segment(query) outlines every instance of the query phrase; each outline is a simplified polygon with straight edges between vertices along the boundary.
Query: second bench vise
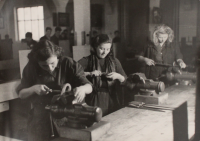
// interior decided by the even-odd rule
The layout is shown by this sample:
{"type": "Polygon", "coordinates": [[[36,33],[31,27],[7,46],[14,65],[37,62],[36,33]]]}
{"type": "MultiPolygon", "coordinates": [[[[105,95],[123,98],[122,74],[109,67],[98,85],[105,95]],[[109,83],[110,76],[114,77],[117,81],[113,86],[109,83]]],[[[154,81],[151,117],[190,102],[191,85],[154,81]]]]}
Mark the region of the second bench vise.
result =
{"type": "Polygon", "coordinates": [[[166,102],[168,98],[168,93],[166,93],[164,92],[165,88],[165,84],[161,81],[154,81],[150,79],[146,79],[146,76],[144,79],[143,84],[142,81],[138,82],[139,83],[134,83],[134,81],[130,79],[134,78],[131,75],[127,80],[126,85],[128,88],[132,90],[132,94],[134,95],[134,101],[145,102],[143,103],[152,104],[161,104],[166,103],[166,102]]]}

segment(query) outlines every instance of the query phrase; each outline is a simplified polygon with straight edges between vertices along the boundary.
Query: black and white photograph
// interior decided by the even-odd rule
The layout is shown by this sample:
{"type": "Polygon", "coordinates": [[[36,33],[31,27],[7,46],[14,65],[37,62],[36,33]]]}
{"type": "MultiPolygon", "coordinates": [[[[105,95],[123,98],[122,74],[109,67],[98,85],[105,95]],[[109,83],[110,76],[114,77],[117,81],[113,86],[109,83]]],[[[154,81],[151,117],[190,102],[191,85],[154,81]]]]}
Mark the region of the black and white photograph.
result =
{"type": "Polygon", "coordinates": [[[0,141],[200,141],[200,12],[200,0],[0,0],[0,141]]]}

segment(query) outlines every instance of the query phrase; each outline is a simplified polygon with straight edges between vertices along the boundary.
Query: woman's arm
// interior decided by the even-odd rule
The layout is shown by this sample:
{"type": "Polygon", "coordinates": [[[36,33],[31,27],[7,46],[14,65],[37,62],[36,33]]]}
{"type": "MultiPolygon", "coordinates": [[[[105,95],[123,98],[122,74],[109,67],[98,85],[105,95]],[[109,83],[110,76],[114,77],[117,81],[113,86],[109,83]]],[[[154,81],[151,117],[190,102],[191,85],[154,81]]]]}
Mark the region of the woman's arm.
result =
{"type": "Polygon", "coordinates": [[[24,99],[25,99],[33,95],[34,94],[35,94],[33,91],[32,87],[28,88],[26,88],[22,89],[19,93],[19,98],[24,99]]]}
{"type": "MultiPolygon", "coordinates": [[[[73,63],[76,65],[73,65],[75,71],[73,72],[74,77],[74,81],[76,85],[76,86],[73,90],[75,98],[77,101],[78,102],[82,102],[84,99],[86,94],[90,94],[92,91],[92,83],[91,85],[90,81],[85,77],[91,73],[89,72],[84,72],[84,67],[85,69],[86,64],[82,66],[80,62],[78,63],[74,61],[73,63]]],[[[84,57],[83,59],[85,61],[86,61],[84,57]]]]}
{"type": "Polygon", "coordinates": [[[139,55],[135,55],[135,57],[139,60],[137,61],[144,62],[145,58],[144,56],[139,55]]]}
{"type": "Polygon", "coordinates": [[[124,82],[126,80],[127,76],[122,67],[121,64],[117,58],[115,58],[116,72],[112,72],[106,75],[106,77],[112,79],[113,80],[117,79],[121,82],[124,82]]]}
{"type": "Polygon", "coordinates": [[[91,72],[84,72],[85,76],[91,76],[91,72]]]}
{"type": "Polygon", "coordinates": [[[87,84],[80,86],[73,89],[74,94],[75,98],[77,101],[78,102],[82,102],[84,99],[86,94],[90,94],[92,91],[92,86],[90,84],[87,84]]]}
{"type": "Polygon", "coordinates": [[[175,55],[176,61],[181,68],[185,68],[186,66],[186,65],[183,60],[183,58],[182,60],[183,56],[180,50],[180,47],[179,46],[175,46],[174,44],[175,50],[175,55]]]}
{"type": "Polygon", "coordinates": [[[76,93],[79,91],[84,92],[86,94],[90,94],[92,92],[92,88],[91,84],[87,84],[74,88],[76,89],[75,94],[76,97],[76,93]],[[77,92],[77,90],[78,90],[78,91],[77,92]]]}
{"type": "Polygon", "coordinates": [[[53,91],[46,86],[47,85],[43,85],[37,84],[39,85],[34,85],[28,88],[26,88],[22,89],[19,93],[19,97],[22,99],[25,99],[35,94],[40,95],[45,95],[49,93],[50,92],[51,92],[53,91]]]}
{"type": "Polygon", "coordinates": [[[147,65],[152,66],[150,65],[155,65],[155,64],[154,60],[148,58],[143,56],[137,55],[136,54],[136,58],[137,58],[139,62],[143,62],[147,65]]]}
{"type": "Polygon", "coordinates": [[[85,57],[81,59],[77,62],[83,67],[83,68],[85,76],[101,76],[101,71],[95,70],[91,72],[86,71],[87,69],[87,68],[89,61],[87,57],[85,57]]]}

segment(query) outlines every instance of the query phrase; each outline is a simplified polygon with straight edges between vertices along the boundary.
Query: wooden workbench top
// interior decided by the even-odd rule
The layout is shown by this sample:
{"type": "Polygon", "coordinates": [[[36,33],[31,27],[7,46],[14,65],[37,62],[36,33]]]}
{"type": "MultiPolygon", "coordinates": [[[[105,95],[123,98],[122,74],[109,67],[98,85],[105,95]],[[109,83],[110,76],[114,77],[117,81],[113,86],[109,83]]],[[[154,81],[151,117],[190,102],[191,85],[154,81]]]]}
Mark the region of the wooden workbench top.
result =
{"type": "MultiPolygon", "coordinates": [[[[172,141],[174,140],[173,131],[173,124],[172,111],[161,112],[157,111],[148,110],[125,107],[109,115],[105,116],[102,120],[111,122],[111,127],[109,131],[98,140],[99,141],[147,141],[145,140],[152,141],[172,141]]],[[[194,121],[195,115],[194,117],[195,101],[195,86],[183,86],[175,85],[166,89],[166,92],[168,92],[169,96],[167,104],[168,106],[177,107],[183,102],[186,101],[188,102],[188,130],[189,138],[191,138],[194,134],[194,121]]]]}
{"type": "Polygon", "coordinates": [[[18,98],[18,94],[16,93],[16,89],[19,84],[20,84],[21,80],[19,79],[20,80],[16,80],[0,84],[0,102],[2,102],[12,100],[18,98]]]}
{"type": "Polygon", "coordinates": [[[21,140],[20,140],[8,137],[2,136],[0,134],[0,141],[23,141],[21,140]]]}

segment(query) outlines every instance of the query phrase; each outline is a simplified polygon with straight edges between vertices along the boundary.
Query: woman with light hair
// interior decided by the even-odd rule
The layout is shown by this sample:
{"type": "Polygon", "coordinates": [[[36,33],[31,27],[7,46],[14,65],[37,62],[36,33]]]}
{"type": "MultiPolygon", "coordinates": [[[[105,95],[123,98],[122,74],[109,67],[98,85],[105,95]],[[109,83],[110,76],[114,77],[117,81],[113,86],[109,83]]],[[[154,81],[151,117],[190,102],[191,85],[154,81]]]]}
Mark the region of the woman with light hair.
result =
{"type": "Polygon", "coordinates": [[[172,29],[170,27],[163,24],[155,27],[155,29],[153,33],[153,37],[152,42],[148,43],[147,47],[138,55],[136,56],[140,62],[144,62],[145,64],[145,71],[144,69],[145,74],[148,79],[154,79],[154,80],[158,78],[164,73],[167,71],[168,67],[165,66],[168,66],[176,64],[175,63],[181,67],[179,68],[184,68],[187,66],[186,65],[182,59],[182,55],[179,48],[173,42],[174,37],[174,33],[172,29]]]}

